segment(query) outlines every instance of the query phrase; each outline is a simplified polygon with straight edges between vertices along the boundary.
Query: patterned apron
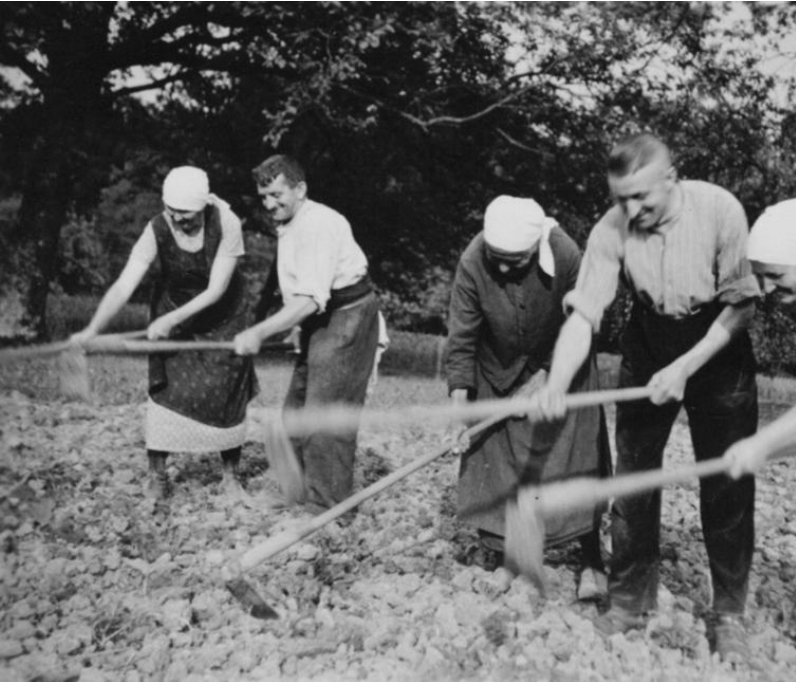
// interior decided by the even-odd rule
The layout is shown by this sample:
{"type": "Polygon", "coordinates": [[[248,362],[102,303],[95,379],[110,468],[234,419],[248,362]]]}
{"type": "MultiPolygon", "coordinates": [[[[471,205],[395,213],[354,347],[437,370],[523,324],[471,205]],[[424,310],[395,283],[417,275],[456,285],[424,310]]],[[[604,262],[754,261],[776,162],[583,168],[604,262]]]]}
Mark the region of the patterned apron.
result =
{"type": "MultiPolygon", "coordinates": [[[[184,351],[166,354],[162,353],[149,355],[149,395],[154,402],[183,416],[213,427],[228,428],[245,422],[247,402],[259,391],[252,358],[239,356],[230,351],[184,351]]],[[[207,288],[212,265],[220,244],[222,235],[219,210],[211,205],[205,211],[204,246],[196,253],[187,252],[178,246],[162,213],[152,221],[157,244],[161,272],[153,294],[150,311],[152,320],[185,304],[207,288]]],[[[174,340],[232,340],[235,334],[249,327],[243,279],[236,269],[225,293],[218,301],[174,329],[170,338],[174,340]]]]}

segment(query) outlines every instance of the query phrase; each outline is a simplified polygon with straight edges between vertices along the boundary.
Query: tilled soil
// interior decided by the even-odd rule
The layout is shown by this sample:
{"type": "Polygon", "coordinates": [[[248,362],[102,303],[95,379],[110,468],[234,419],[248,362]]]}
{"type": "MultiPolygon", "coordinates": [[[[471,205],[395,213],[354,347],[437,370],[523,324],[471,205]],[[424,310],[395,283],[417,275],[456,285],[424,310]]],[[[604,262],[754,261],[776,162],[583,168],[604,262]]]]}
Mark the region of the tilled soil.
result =
{"type": "MultiPolygon", "coordinates": [[[[236,554],[306,521],[301,509],[265,510],[262,499],[276,492],[259,438],[258,421],[264,406],[277,406],[286,388],[288,367],[260,369],[263,392],[253,409],[251,440],[245,447],[244,472],[255,509],[219,494],[221,471],[217,455],[182,455],[169,459],[174,493],[168,506],[155,505],[141,494],[145,470],[140,403],[118,404],[103,399],[104,383],[94,405],[37,400],[9,390],[1,395],[0,525],[3,568],[0,580],[0,678],[6,681],[125,680],[456,680],[651,681],[795,680],[795,460],[772,464],[758,479],[756,550],[748,604],[749,661],[734,669],[709,652],[706,621],[711,597],[698,513],[697,483],[664,491],[662,522],[662,584],[659,610],[645,631],[603,639],[593,627],[597,605],[575,601],[577,545],[548,549],[545,568],[549,586],[545,599],[524,577],[508,580],[502,571],[487,571],[473,563],[475,534],[453,517],[457,460],[447,455],[358,507],[357,513],[334,522],[253,570],[248,581],[281,616],[276,620],[253,619],[225,588],[222,568],[236,554]]],[[[444,427],[420,424],[407,428],[368,429],[361,433],[356,478],[358,490],[419,456],[441,449],[444,427]]],[[[445,402],[443,385],[428,379],[382,377],[370,405],[392,407],[445,402]]],[[[686,424],[680,419],[669,442],[666,467],[676,467],[693,459],[686,424]]],[[[763,409],[765,421],[780,411],[763,409]]]]}

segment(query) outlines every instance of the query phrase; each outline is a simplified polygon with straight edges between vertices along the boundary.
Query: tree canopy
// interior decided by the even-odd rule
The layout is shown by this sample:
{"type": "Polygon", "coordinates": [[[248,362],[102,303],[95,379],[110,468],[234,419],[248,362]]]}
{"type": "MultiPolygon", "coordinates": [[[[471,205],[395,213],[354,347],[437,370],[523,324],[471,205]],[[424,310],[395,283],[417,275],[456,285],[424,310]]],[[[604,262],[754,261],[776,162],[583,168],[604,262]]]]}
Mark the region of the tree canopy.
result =
{"type": "Polygon", "coordinates": [[[259,215],[250,169],[267,154],[280,150],[298,157],[308,169],[311,194],[346,214],[371,260],[377,282],[397,313],[438,305],[459,251],[479,229],[483,206],[500,192],[534,197],[580,242],[608,204],[603,167],[608,148],[620,135],[639,130],[652,130],[673,145],[681,175],[717,182],[738,195],[752,219],[768,204],[795,195],[795,136],[794,55],[781,55],[786,40],[794,35],[795,9],[792,3],[613,2],[455,3],[420,2],[298,3],[285,2],[11,3],[0,4],[0,97],[0,150],[5,162],[0,173],[0,237],[6,247],[1,287],[19,295],[24,315],[20,325],[42,333],[46,296],[54,284],[100,289],[115,272],[75,277],[73,248],[64,259],[64,232],[98,240],[104,263],[118,263],[157,203],[159,183],[170,166],[191,162],[208,170],[214,190],[233,204],[251,230],[268,229],[259,215]]]}

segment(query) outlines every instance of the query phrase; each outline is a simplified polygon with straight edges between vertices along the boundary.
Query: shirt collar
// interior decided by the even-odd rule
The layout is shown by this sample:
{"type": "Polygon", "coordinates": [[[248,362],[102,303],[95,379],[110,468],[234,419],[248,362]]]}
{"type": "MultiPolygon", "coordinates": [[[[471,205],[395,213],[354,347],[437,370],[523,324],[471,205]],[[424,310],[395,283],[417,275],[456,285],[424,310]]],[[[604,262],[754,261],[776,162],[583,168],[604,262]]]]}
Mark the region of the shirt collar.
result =
{"type": "Polygon", "coordinates": [[[674,192],[672,196],[672,200],[669,204],[659,224],[655,227],[653,231],[661,233],[669,231],[678,221],[681,215],[684,206],[685,196],[681,184],[677,181],[674,188],[674,192]]]}
{"type": "Polygon", "coordinates": [[[278,225],[276,229],[278,236],[283,236],[300,216],[308,209],[311,199],[305,198],[297,211],[294,215],[288,222],[278,225]]]}

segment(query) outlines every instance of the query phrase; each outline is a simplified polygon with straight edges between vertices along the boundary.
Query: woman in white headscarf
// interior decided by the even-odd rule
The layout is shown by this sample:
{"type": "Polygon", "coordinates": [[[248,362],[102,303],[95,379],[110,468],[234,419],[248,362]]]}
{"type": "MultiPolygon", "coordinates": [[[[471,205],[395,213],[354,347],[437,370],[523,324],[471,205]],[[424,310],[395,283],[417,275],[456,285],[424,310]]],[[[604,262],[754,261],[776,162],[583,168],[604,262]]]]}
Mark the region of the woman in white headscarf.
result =
{"type": "MultiPolygon", "coordinates": [[[[756,222],[750,232],[747,250],[748,258],[764,294],[776,296],[779,301],[794,318],[796,298],[796,199],[791,199],[769,207],[756,222]]],[[[794,406],[786,413],[751,436],[739,441],[729,448],[724,456],[729,465],[729,473],[734,478],[754,473],[767,462],[770,457],[777,454],[795,453],[796,443],[796,410],[794,406]]]]}
{"type": "MultiPolygon", "coordinates": [[[[450,397],[455,405],[470,400],[496,399],[528,392],[543,384],[560,327],[565,320],[562,299],[575,283],[581,257],[577,245],[533,199],[501,196],[489,203],[484,216],[484,230],[473,239],[459,260],[449,309],[446,372],[450,397]]],[[[571,412],[561,425],[531,424],[526,418],[511,418],[485,431],[463,449],[458,484],[458,515],[478,531],[480,542],[471,560],[491,569],[502,559],[503,542],[506,535],[505,504],[514,500],[518,487],[576,476],[608,476],[611,467],[609,445],[603,414],[599,407],[571,412]]],[[[583,600],[603,599],[607,588],[599,539],[599,528],[603,507],[547,520],[547,544],[555,545],[579,538],[583,563],[576,595],[583,600]]],[[[598,389],[598,375],[594,356],[573,382],[572,392],[598,389]]]]}
{"type": "MultiPolygon", "coordinates": [[[[132,250],[124,270],[104,296],[89,325],[71,339],[80,344],[100,333],[131,297],[154,262],[160,265],[151,303],[151,320],[147,334],[149,339],[228,340],[247,327],[245,291],[236,262],[245,253],[240,222],[227,203],[210,193],[207,174],[199,168],[185,166],[172,169],[163,183],[164,210],[149,222],[132,250]]],[[[146,493],[159,500],[170,493],[165,461],[169,452],[197,452],[220,451],[223,463],[223,489],[236,495],[241,492],[238,470],[246,429],[246,405],[257,392],[257,382],[251,357],[241,357],[227,351],[189,351],[149,356],[149,397],[146,414],[145,436],[149,467],[146,493]]]]}

